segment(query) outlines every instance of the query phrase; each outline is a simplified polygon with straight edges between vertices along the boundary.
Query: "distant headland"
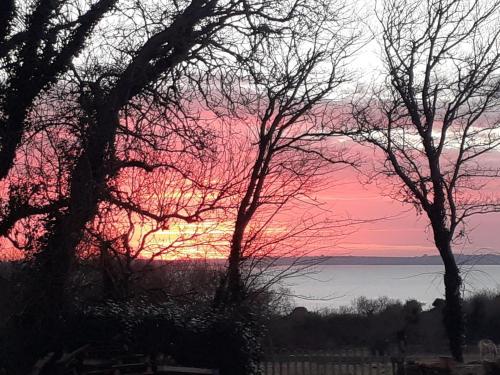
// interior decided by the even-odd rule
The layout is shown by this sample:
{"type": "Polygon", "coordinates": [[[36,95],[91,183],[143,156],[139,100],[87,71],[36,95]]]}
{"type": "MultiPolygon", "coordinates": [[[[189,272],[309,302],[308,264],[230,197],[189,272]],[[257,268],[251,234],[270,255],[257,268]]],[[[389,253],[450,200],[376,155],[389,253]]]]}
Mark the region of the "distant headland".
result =
{"type": "MultiPolygon", "coordinates": [[[[374,256],[312,256],[303,258],[299,260],[296,258],[288,258],[276,259],[276,265],[289,265],[295,262],[305,263],[304,262],[318,263],[322,265],[442,265],[441,258],[437,255],[422,255],[424,256],[406,257],[374,256]]],[[[500,265],[500,255],[494,254],[456,254],[457,264],[470,266],[475,265],[500,265]]]]}

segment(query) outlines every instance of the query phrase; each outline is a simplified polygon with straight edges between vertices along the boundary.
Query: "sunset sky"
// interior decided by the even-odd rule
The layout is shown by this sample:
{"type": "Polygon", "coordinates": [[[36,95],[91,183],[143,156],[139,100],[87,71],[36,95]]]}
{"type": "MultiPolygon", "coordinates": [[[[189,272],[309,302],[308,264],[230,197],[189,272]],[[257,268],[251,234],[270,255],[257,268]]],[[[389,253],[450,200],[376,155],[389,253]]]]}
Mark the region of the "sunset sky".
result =
{"type": "MultiPolygon", "coordinates": [[[[378,181],[378,184],[368,184],[352,169],[346,169],[340,172],[331,173],[325,181],[325,188],[313,194],[320,206],[311,210],[311,216],[317,213],[324,218],[334,221],[348,217],[355,221],[367,221],[346,229],[349,234],[339,237],[326,233],[313,253],[318,255],[389,256],[417,256],[425,254],[433,255],[437,254],[432,239],[432,235],[427,228],[427,217],[418,215],[412,206],[399,203],[383,195],[384,181],[378,181]]],[[[380,46],[375,39],[371,39],[371,31],[376,32],[376,22],[372,11],[376,2],[365,0],[354,3],[355,13],[364,21],[363,48],[348,60],[349,71],[352,76],[352,83],[361,86],[381,82],[385,76],[380,46]]],[[[456,253],[489,253],[500,252],[500,235],[497,230],[500,214],[491,214],[475,217],[469,223],[468,238],[455,246],[456,253]]],[[[225,222],[215,225],[208,219],[205,223],[172,226],[169,230],[161,231],[150,243],[154,246],[163,241],[168,247],[173,242],[180,242],[182,247],[188,254],[192,243],[199,239],[198,232],[210,231],[216,235],[231,233],[231,226],[225,222]],[[188,239],[180,240],[183,236],[188,239]]],[[[283,214],[280,226],[293,225],[294,220],[300,220],[300,215],[308,215],[311,206],[303,206],[283,214]]],[[[152,177],[156,181],[163,179],[165,187],[170,184],[171,175],[152,177]]],[[[493,153],[492,159],[494,163],[500,163],[500,151],[493,153]]],[[[166,200],[165,207],[172,206],[175,199],[166,199],[168,194],[163,196],[166,200]]],[[[137,190],[141,189],[141,179],[133,175],[129,180],[139,182],[137,190]]],[[[340,95],[335,99],[342,100],[342,90],[331,95],[340,95]]],[[[368,152],[364,161],[368,164],[372,155],[368,152]]],[[[234,151],[224,150],[236,159],[234,151]]],[[[148,193],[144,193],[146,200],[151,198],[148,193]]],[[[130,190],[133,183],[129,182],[126,185],[130,190]]],[[[141,230],[137,230],[137,237],[141,237],[141,230]]],[[[142,231],[150,229],[146,224],[142,231]]],[[[220,245],[227,248],[227,242],[220,245]]],[[[157,202],[159,198],[152,198],[157,202]]]]}
{"type": "MultiPolygon", "coordinates": [[[[347,235],[336,248],[332,250],[332,254],[366,256],[370,255],[391,256],[402,256],[437,255],[437,251],[432,242],[432,235],[426,229],[427,221],[425,216],[418,217],[411,206],[402,204],[382,195],[379,187],[374,184],[363,184],[353,171],[343,173],[343,177],[338,186],[334,186],[323,192],[319,197],[334,215],[348,215],[354,219],[371,219],[387,217],[386,219],[373,221],[359,225],[355,233],[347,235]]],[[[469,243],[456,245],[455,249],[458,254],[462,251],[466,253],[492,253],[500,251],[500,235],[498,231],[498,224],[500,220],[500,213],[474,217],[470,222],[469,243]]]]}
{"type": "MultiPolygon", "coordinates": [[[[317,255],[384,256],[407,256],[438,255],[432,241],[432,235],[427,229],[427,217],[418,216],[412,206],[399,203],[384,195],[382,191],[383,182],[367,184],[362,176],[352,169],[347,169],[342,171],[333,173],[327,178],[330,186],[312,196],[319,202],[317,207],[303,206],[299,205],[281,215],[277,223],[268,230],[280,232],[300,221],[302,217],[318,216],[333,221],[349,218],[356,222],[363,222],[343,229],[344,234],[339,236],[334,232],[320,231],[321,239],[316,238],[311,246],[312,254],[317,255]]],[[[497,228],[500,221],[500,214],[489,214],[475,217],[470,221],[468,242],[456,244],[455,252],[471,254],[500,252],[500,236],[497,228]]],[[[211,233],[208,238],[231,234],[231,222],[217,225],[212,222],[203,223],[174,226],[169,230],[161,232],[156,236],[158,243],[179,238],[179,231],[188,236],[196,231],[211,233]]],[[[178,251],[190,257],[203,254],[190,249],[190,241],[186,241],[178,251]]],[[[222,257],[210,247],[204,250],[209,257],[222,257]]],[[[219,240],[218,246],[225,249],[229,244],[219,240]]],[[[179,256],[172,253],[169,258],[179,256]]]]}

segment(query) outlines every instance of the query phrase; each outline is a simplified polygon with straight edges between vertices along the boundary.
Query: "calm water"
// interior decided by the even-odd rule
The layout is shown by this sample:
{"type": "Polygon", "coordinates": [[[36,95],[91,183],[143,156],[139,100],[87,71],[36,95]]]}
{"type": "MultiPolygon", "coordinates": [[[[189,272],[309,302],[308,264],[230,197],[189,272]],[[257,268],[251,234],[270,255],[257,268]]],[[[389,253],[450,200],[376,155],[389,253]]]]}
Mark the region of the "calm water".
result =
{"type": "MultiPolygon", "coordinates": [[[[442,266],[416,266],[412,265],[400,266],[369,266],[365,265],[351,266],[326,265],[316,267],[314,273],[302,275],[287,279],[286,284],[291,290],[294,295],[307,298],[293,297],[296,306],[304,306],[311,310],[325,308],[333,308],[345,305],[350,305],[352,300],[360,296],[371,298],[386,296],[396,299],[404,300],[412,298],[425,303],[429,307],[436,298],[443,297],[442,266]]],[[[462,266],[463,275],[465,282],[465,295],[486,289],[500,292],[500,266],[462,266]]]]}

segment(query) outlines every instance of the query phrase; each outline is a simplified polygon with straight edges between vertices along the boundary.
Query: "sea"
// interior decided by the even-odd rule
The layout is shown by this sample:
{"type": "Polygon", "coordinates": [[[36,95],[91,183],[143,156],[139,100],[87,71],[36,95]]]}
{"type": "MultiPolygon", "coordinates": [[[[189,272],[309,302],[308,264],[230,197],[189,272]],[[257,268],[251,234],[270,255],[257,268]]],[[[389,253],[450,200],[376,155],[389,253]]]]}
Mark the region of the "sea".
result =
{"type": "MultiPolygon", "coordinates": [[[[410,299],[414,299],[424,303],[424,308],[430,308],[435,298],[444,298],[443,273],[443,267],[438,265],[322,265],[306,272],[301,271],[285,279],[282,283],[287,289],[294,306],[305,306],[309,311],[331,309],[336,309],[342,306],[351,306],[355,299],[362,296],[372,299],[384,296],[403,301],[410,299]]],[[[471,266],[462,266],[461,270],[464,281],[463,292],[464,298],[479,292],[486,291],[500,293],[500,265],[475,265],[471,266]]]]}

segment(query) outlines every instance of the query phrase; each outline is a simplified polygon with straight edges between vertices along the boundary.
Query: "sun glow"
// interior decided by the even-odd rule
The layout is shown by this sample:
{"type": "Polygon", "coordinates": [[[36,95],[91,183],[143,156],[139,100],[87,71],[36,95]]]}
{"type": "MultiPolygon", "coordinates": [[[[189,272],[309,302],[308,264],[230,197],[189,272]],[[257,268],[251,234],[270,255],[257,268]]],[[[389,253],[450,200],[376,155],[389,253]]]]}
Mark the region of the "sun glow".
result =
{"type": "Polygon", "coordinates": [[[143,246],[140,256],[142,258],[153,258],[165,260],[202,258],[205,259],[217,259],[226,258],[229,249],[230,237],[232,230],[232,226],[230,222],[221,222],[210,220],[191,223],[175,222],[171,223],[165,228],[157,229],[153,228],[150,224],[146,224],[136,229],[137,235],[130,240],[132,246],[136,247],[143,246]]]}

